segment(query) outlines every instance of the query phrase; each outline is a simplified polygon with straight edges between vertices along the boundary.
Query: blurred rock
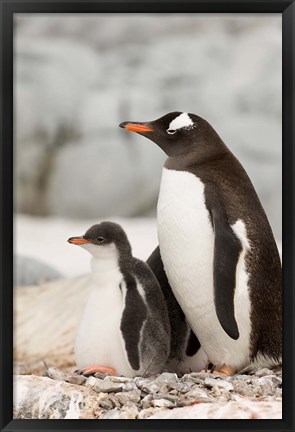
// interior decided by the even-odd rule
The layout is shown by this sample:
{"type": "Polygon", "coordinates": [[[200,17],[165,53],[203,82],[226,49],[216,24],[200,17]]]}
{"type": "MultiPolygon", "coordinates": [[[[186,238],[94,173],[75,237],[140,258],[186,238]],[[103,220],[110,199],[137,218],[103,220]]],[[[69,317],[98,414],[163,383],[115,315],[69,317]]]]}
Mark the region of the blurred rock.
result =
{"type": "Polygon", "coordinates": [[[114,383],[110,381],[103,381],[99,379],[96,379],[96,382],[93,388],[97,393],[102,393],[100,392],[106,393],[117,392],[122,391],[123,384],[115,383],[114,383]]]}
{"type": "Polygon", "coordinates": [[[18,211],[40,215],[49,214],[74,217],[100,217],[108,215],[140,215],[154,212],[164,156],[154,145],[140,137],[119,130],[118,125],[123,120],[151,120],[173,110],[195,112],[209,121],[246,168],[256,188],[272,224],[277,238],[281,237],[281,18],[277,16],[231,16],[186,15],[176,16],[162,15],[128,16],[119,15],[105,16],[17,16],[15,45],[16,61],[16,202],[18,211]]]}
{"type": "Polygon", "coordinates": [[[51,282],[34,287],[23,287],[16,290],[14,301],[14,360],[16,364],[21,363],[24,373],[37,373],[44,372],[46,368],[44,364],[41,370],[40,361],[45,361],[47,366],[59,367],[66,371],[75,367],[74,354],[74,340],[76,331],[89,290],[89,281],[88,276],[78,278],[62,280],[51,282]]]}
{"type": "Polygon", "coordinates": [[[162,410],[150,416],[149,419],[282,419],[281,408],[281,403],[275,401],[271,403],[258,401],[256,402],[241,400],[238,402],[229,402],[210,404],[204,403],[200,403],[190,407],[176,408],[172,410],[162,410]]]}
{"type": "Polygon", "coordinates": [[[48,201],[49,207],[54,214],[84,218],[89,217],[107,217],[114,214],[122,216],[133,216],[146,213],[155,206],[161,178],[161,169],[164,158],[160,151],[150,143],[135,143],[131,137],[131,142],[124,143],[124,136],[115,142],[111,134],[101,139],[97,136],[93,138],[87,137],[73,144],[69,144],[60,150],[56,158],[48,183],[48,201]]]}
{"type": "Polygon", "coordinates": [[[14,394],[13,417],[20,419],[85,419],[96,418],[102,411],[97,402],[97,395],[91,390],[84,387],[53,380],[45,377],[38,377],[33,376],[15,376],[14,381],[14,394]]]}
{"type": "Polygon", "coordinates": [[[175,403],[174,403],[171,401],[161,398],[163,399],[154,399],[152,402],[153,407],[167,408],[171,408],[175,407],[175,403]]]}
{"type": "Polygon", "coordinates": [[[22,256],[15,256],[15,278],[14,282],[15,286],[22,286],[37,285],[57,279],[60,279],[64,276],[59,272],[43,262],[38,260],[34,258],[22,256]]]}

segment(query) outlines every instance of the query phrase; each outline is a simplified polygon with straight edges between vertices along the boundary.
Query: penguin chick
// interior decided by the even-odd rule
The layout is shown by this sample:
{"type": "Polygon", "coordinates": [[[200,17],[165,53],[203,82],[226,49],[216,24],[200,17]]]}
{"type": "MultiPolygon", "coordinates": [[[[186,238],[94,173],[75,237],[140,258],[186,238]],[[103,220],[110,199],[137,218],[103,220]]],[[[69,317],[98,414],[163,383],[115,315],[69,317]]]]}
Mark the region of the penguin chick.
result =
{"type": "Polygon", "coordinates": [[[166,303],[156,278],[146,263],[133,257],[131,247],[126,234],[120,225],[110,222],[103,222],[90,227],[84,236],[68,238],[68,242],[82,247],[92,255],[91,264],[91,291],[77,333],[75,343],[75,354],[77,366],[83,373],[88,375],[97,372],[104,372],[131,377],[144,374],[147,370],[154,373],[160,372],[167,360],[169,353],[170,330],[166,303]]]}

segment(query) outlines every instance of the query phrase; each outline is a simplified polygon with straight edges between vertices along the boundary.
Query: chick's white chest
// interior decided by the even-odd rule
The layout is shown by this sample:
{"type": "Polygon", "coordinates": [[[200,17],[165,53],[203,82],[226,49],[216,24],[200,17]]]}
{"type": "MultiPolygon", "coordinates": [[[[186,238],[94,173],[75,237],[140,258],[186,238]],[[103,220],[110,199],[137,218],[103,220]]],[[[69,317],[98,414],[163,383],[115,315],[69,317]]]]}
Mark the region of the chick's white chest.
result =
{"type": "Polygon", "coordinates": [[[75,344],[75,355],[78,368],[87,367],[91,365],[99,365],[112,367],[122,374],[130,374],[130,367],[126,360],[120,327],[121,320],[124,307],[124,301],[120,286],[122,279],[122,275],[117,266],[107,271],[100,272],[93,269],[91,281],[91,289],[77,333],[75,344]]]}

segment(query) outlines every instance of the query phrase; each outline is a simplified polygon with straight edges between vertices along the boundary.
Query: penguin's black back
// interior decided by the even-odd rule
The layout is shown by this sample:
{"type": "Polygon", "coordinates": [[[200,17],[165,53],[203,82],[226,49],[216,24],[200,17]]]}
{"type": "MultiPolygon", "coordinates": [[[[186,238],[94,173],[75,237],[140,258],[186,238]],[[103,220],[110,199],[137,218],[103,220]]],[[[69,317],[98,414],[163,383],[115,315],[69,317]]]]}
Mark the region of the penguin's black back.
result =
{"type": "MultiPolygon", "coordinates": [[[[168,313],[167,308],[163,294],[159,286],[157,279],[152,271],[146,263],[136,258],[133,258],[133,262],[132,273],[135,276],[142,286],[144,290],[146,299],[151,312],[153,314],[160,317],[168,317],[168,313]]],[[[167,329],[169,329],[168,320],[165,320],[165,325],[167,329]]]]}
{"type": "Polygon", "coordinates": [[[128,356],[130,363],[136,371],[139,367],[140,359],[151,371],[160,371],[164,366],[168,358],[170,346],[170,328],[167,308],[164,297],[156,277],[146,263],[136,258],[132,258],[132,262],[127,271],[122,268],[122,272],[126,286],[126,301],[121,323],[121,329],[126,344],[128,356]],[[144,291],[145,301],[142,297],[139,291],[138,282],[144,291]],[[141,334],[143,328],[143,333],[141,334]]]}

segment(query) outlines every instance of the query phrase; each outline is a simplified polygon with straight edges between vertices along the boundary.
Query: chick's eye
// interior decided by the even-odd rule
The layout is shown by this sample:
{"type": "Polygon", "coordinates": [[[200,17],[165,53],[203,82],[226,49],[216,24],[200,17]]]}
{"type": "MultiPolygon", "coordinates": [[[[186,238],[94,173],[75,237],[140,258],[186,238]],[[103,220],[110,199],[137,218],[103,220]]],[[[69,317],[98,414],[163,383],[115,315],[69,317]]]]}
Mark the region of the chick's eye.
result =
{"type": "Polygon", "coordinates": [[[172,129],[168,129],[165,131],[169,134],[175,134],[176,132],[177,131],[172,129]]]}
{"type": "Polygon", "coordinates": [[[102,237],[98,237],[98,239],[97,239],[99,243],[103,243],[104,242],[104,238],[102,237]]]}

